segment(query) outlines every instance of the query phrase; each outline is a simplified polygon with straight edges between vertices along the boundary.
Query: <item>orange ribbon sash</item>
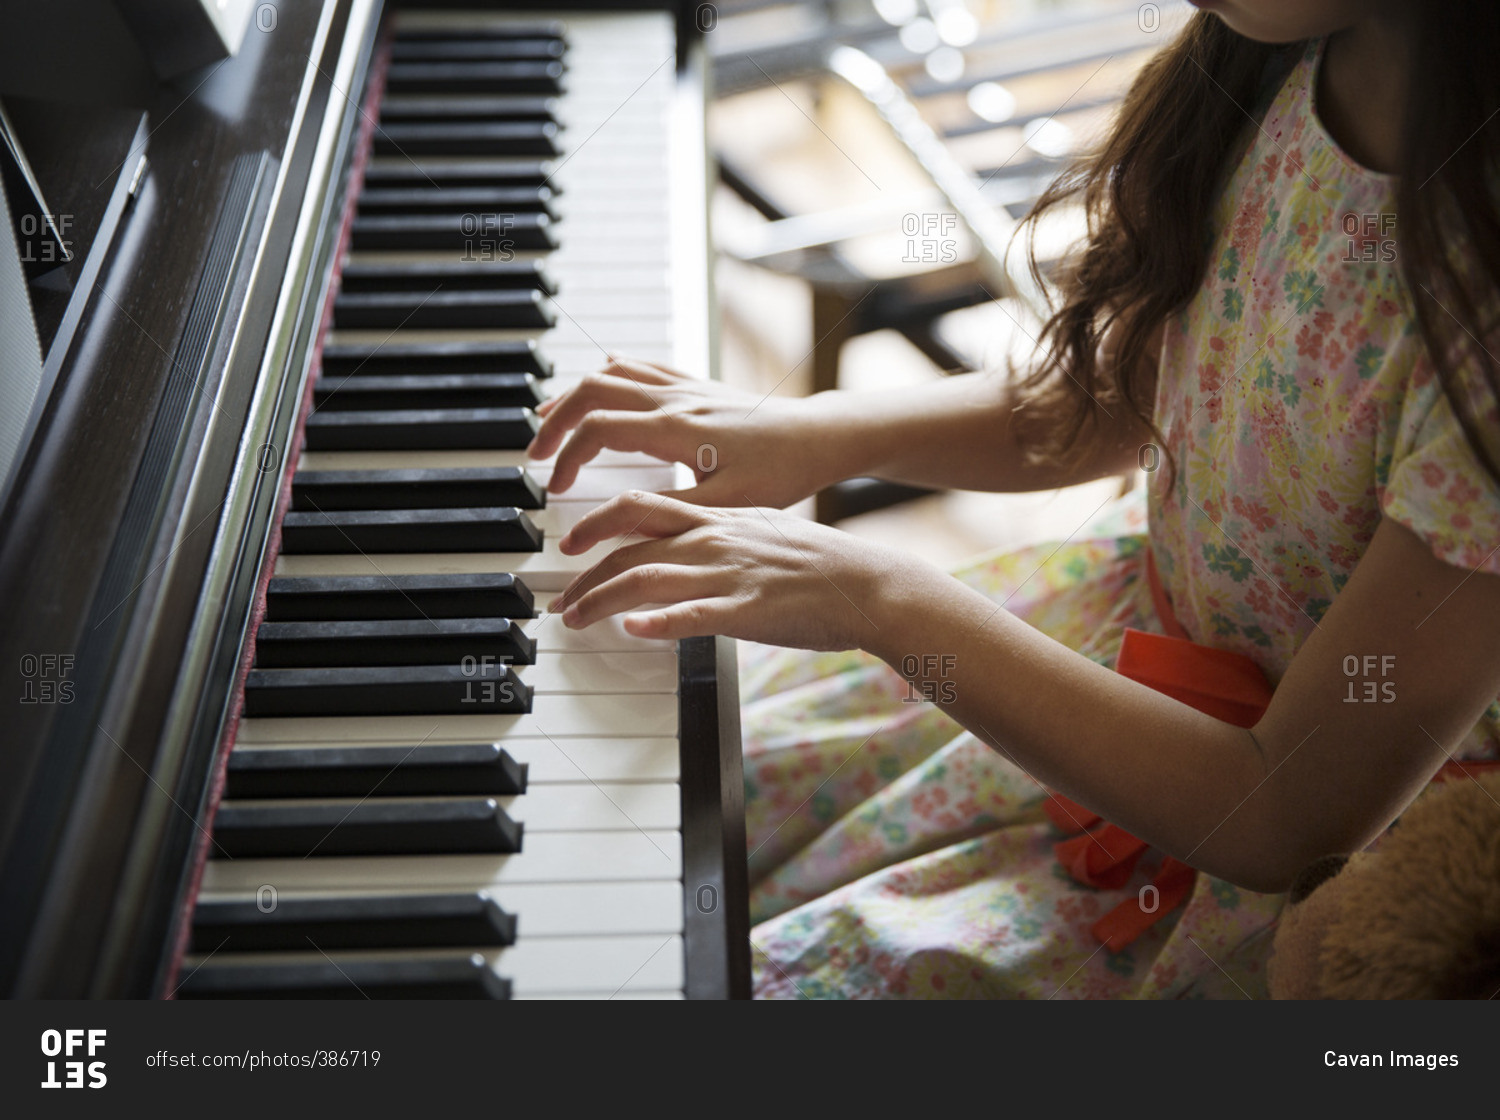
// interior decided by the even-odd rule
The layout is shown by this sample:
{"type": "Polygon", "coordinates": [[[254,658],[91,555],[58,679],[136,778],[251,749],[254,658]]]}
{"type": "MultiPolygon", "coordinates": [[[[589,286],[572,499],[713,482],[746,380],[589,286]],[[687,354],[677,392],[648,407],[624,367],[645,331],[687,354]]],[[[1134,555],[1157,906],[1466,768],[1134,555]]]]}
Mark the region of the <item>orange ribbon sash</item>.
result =
{"type": "MultiPolygon", "coordinates": [[[[1193,643],[1173,613],[1149,549],[1145,567],[1156,612],[1165,636],[1126,628],[1115,671],[1234,726],[1253,727],[1269,705],[1273,691],[1257,664],[1246,656],[1193,643]]],[[[1057,859],[1076,882],[1102,889],[1118,889],[1126,884],[1149,845],[1078,804],[1054,792],[1043,805],[1048,818],[1069,837],[1053,846],[1057,859]]],[[[1096,922],[1091,931],[1112,953],[1121,951],[1186,900],[1194,884],[1197,871],[1173,857],[1166,857],[1147,887],[1115,907],[1096,922]]],[[[1500,769],[1500,761],[1449,761],[1432,777],[1434,782],[1500,769]]]]}

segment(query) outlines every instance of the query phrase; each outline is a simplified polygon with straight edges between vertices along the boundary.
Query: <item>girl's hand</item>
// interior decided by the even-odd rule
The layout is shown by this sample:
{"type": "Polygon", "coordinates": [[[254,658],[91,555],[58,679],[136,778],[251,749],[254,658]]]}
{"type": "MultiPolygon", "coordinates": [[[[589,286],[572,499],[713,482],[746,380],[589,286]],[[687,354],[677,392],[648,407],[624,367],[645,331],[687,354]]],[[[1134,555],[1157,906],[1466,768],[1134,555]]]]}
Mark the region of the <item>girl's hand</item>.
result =
{"type": "Polygon", "coordinates": [[[637,636],[669,639],[715,634],[778,645],[826,651],[861,648],[875,640],[883,612],[898,599],[904,575],[918,562],[905,555],[775,509],[708,509],[662,495],[631,491],[613,498],[585,516],[558,543],[564,554],[577,554],[608,538],[637,534],[651,539],[618,547],[592,569],[576,578],[554,605],[569,628],[579,628],[623,611],[625,631],[637,636]]]}
{"type": "Polygon", "coordinates": [[[536,411],[544,419],[527,452],[533,459],[543,459],[559,452],[548,489],[553,494],[566,492],[576,480],[580,468],[605,449],[643,453],[692,467],[699,485],[669,494],[700,505],[786,507],[841,479],[829,428],[816,417],[821,407],[804,398],[760,397],[641,362],[613,359],[606,368],[540,405],[536,411]]]}

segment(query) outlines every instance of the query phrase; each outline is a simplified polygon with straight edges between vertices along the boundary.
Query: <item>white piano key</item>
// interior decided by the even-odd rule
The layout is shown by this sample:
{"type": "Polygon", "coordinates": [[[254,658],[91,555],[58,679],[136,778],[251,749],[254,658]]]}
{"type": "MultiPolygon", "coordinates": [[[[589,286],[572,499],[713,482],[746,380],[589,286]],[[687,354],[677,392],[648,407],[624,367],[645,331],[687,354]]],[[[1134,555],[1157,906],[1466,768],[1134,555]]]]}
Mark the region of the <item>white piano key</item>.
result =
{"type": "Polygon", "coordinates": [[[609,737],[644,738],[678,734],[677,698],[672,694],[637,694],[579,695],[548,705],[548,711],[509,715],[481,715],[247,718],[240,722],[237,741],[250,746],[288,741],[309,744],[335,744],[507,742],[515,738],[609,737]]]}
{"type": "Polygon", "coordinates": [[[519,883],[556,884],[640,880],[663,881],[681,880],[682,870],[681,836],[676,830],[644,832],[632,829],[612,832],[540,832],[523,835],[522,852],[511,855],[472,854],[425,856],[378,856],[260,859],[211,859],[206,862],[201,889],[210,892],[257,894],[264,885],[280,891],[318,892],[340,890],[374,893],[405,888],[430,889],[473,889],[500,888],[519,883]]]}
{"type": "Polygon", "coordinates": [[[514,665],[516,676],[536,690],[535,710],[542,715],[573,694],[675,693],[677,689],[677,658],[674,651],[635,650],[607,652],[539,652],[535,665],[514,665]]]}
{"type": "Polygon", "coordinates": [[[677,643],[668,639],[648,639],[636,637],[625,632],[620,616],[613,616],[578,630],[568,628],[550,606],[557,596],[541,595],[548,605],[536,618],[522,621],[523,630],[536,640],[540,652],[603,652],[659,650],[675,650],[677,643]]]}
{"type": "Polygon", "coordinates": [[[513,996],[526,994],[678,988],[685,984],[685,952],[681,936],[628,935],[603,938],[519,938],[515,946],[485,954],[498,974],[511,980],[513,996]]]}
{"type": "Polygon", "coordinates": [[[525,794],[496,798],[512,817],[524,825],[523,850],[526,836],[531,834],[569,832],[677,829],[681,827],[681,794],[677,783],[629,783],[580,782],[529,785],[525,794]]]}

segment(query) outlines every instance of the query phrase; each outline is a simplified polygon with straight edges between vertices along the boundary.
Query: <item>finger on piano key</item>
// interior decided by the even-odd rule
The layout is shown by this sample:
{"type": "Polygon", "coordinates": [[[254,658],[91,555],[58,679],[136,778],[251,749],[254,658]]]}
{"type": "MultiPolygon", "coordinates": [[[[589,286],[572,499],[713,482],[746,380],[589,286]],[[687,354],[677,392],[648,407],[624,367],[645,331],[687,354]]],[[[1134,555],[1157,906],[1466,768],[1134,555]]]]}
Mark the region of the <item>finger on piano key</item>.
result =
{"type": "Polygon", "coordinates": [[[468,657],[501,664],[527,665],[536,661],[536,641],[510,619],[496,617],[472,619],[441,619],[278,622],[264,622],[257,628],[255,662],[256,668],[458,664],[468,657]]]}
{"type": "Polygon", "coordinates": [[[487,947],[513,944],[517,920],[488,893],[473,891],[448,893],[415,892],[380,895],[279,896],[268,906],[265,898],[199,899],[194,912],[190,951],[196,953],[308,949],[310,943],[326,950],[372,948],[487,947]]]}
{"type": "Polygon", "coordinates": [[[511,983],[497,974],[482,954],[464,951],[393,954],[385,950],[356,957],[349,951],[333,957],[321,953],[231,954],[184,957],[183,978],[176,991],[176,998],[341,999],[459,999],[510,999],[511,983]]]}
{"type": "Polygon", "coordinates": [[[408,855],[474,853],[517,853],[522,851],[525,824],[510,816],[501,797],[363,798],[357,799],[250,801],[222,801],[215,816],[210,858],[329,857],[359,855],[408,855]]]}
{"type": "MultiPolygon", "coordinates": [[[[650,639],[627,634],[619,616],[603,619],[584,629],[576,630],[568,628],[550,607],[536,618],[521,621],[522,629],[535,641],[539,655],[565,653],[639,652],[647,650],[676,651],[676,641],[669,639],[650,639]]],[[[549,594],[544,596],[549,604],[557,597],[549,594]]]]}
{"type": "MultiPolygon", "coordinates": [[[[314,471],[411,470],[515,467],[522,470],[542,488],[550,482],[554,466],[553,460],[529,461],[524,451],[445,451],[339,452],[304,452],[299,461],[299,469],[314,471]]],[[[549,498],[549,505],[561,502],[601,502],[631,489],[652,492],[678,488],[679,480],[674,466],[639,454],[606,451],[581,470],[573,485],[566,492],[549,498]]]]}
{"type": "Polygon", "coordinates": [[[519,748],[512,740],[547,739],[560,743],[566,738],[604,739],[612,737],[645,739],[678,735],[678,708],[676,695],[663,693],[571,695],[565,703],[550,704],[544,713],[317,717],[248,717],[241,720],[236,742],[250,745],[287,744],[360,744],[495,742],[506,746],[520,760],[519,748]]]}
{"type": "Polygon", "coordinates": [[[237,800],[262,799],[359,797],[376,793],[382,796],[485,794],[498,796],[519,794],[527,788],[529,767],[497,744],[475,744],[363,747],[258,748],[241,746],[231,751],[227,761],[224,797],[237,800]]]}

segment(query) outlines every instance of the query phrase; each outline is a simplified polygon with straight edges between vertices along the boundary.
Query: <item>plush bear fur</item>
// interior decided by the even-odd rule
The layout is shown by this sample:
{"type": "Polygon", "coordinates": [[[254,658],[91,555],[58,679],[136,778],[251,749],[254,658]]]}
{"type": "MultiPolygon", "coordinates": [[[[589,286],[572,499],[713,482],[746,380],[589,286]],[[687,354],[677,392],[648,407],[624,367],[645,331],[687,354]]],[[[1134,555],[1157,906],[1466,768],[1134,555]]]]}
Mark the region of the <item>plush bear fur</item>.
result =
{"type": "Polygon", "coordinates": [[[1463,775],[1435,785],[1420,795],[1377,846],[1344,859],[1334,857],[1310,866],[1293,886],[1275,934],[1269,979],[1271,994],[1277,998],[1371,999],[1487,999],[1500,995],[1500,773],[1492,771],[1480,777],[1463,775]]]}

